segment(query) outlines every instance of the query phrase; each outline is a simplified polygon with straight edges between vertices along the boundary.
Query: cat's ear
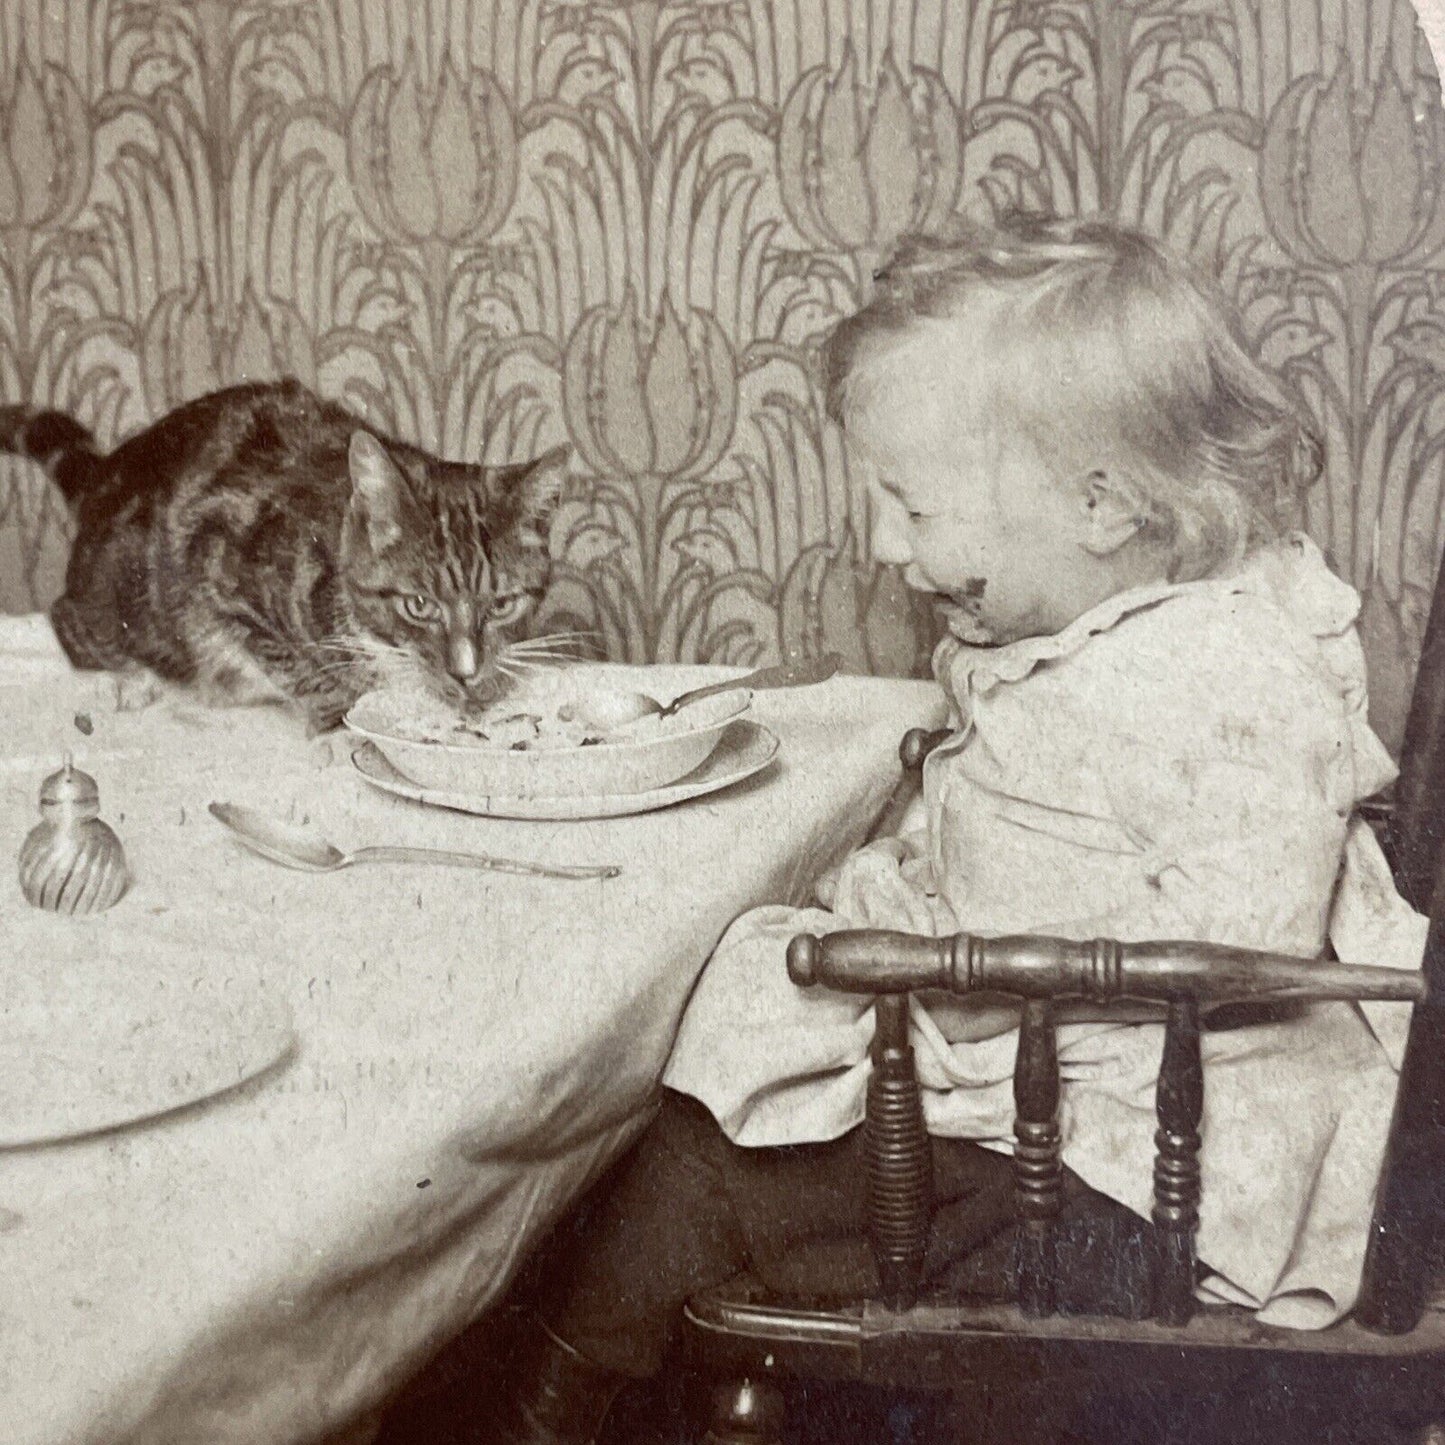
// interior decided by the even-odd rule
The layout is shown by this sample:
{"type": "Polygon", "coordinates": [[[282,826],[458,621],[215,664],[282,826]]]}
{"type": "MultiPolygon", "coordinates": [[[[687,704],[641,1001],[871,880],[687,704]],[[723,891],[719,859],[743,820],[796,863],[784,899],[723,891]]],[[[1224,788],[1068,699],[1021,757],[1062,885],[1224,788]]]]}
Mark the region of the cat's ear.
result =
{"type": "Polygon", "coordinates": [[[406,485],[405,479],[384,446],[368,432],[358,429],[351,436],[348,461],[352,487],[352,506],[365,525],[372,552],[378,555],[385,552],[399,541],[403,533],[403,514],[406,485]]]}
{"type": "Polygon", "coordinates": [[[561,445],[528,462],[507,470],[506,483],[514,504],[519,538],[525,546],[546,547],[551,519],[561,498],[568,474],[572,451],[568,445],[561,445]]]}

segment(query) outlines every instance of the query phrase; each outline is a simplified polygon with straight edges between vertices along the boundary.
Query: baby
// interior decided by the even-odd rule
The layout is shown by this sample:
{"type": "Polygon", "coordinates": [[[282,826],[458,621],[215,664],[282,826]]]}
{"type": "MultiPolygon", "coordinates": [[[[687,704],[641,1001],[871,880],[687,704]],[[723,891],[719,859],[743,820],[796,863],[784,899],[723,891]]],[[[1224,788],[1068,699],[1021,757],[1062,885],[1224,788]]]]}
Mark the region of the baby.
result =
{"type": "MultiPolygon", "coordinates": [[[[937,600],[949,631],[933,661],[956,729],[926,764],[921,800],[902,833],[858,850],[819,884],[820,909],[759,908],[734,923],[703,974],[680,1028],[658,1119],[551,1246],[541,1274],[535,1349],[497,1423],[498,1440],[588,1441],[619,1382],[657,1370],[686,1297],[746,1269],[773,1291],[814,1297],[865,1292],[874,1282],[864,1233],[861,1140],[872,1004],[790,984],[783,954],[792,935],[846,927],[1204,940],[1315,957],[1329,941],[1343,960],[1417,967],[1425,923],[1398,899],[1379,848],[1354,806],[1392,780],[1393,764],[1367,725],[1356,595],[1291,526],[1321,454],[1283,387],[1246,353],[1218,299],[1148,238],[1098,223],[1029,221],[960,243],[909,242],[878,277],[876,295],[826,346],[829,406],[871,476],[874,555],[937,600]]],[[[1251,1305],[1274,1323],[1323,1326],[1353,1304],[1403,1040],[1400,1013],[1329,1003],[1295,1016],[1205,1033],[1204,1205],[1198,1243],[1215,1295],[1251,1305]]],[[[1065,1014],[1059,1033],[1067,1200],[1058,1249],[1064,1305],[1078,1311],[1126,1311],[1142,1297],[1161,1025],[1147,1013],[1097,1007],[1065,1014]]],[[[1009,1291],[1011,1087],[1018,1011],[1005,1000],[918,999],[914,1025],[938,1199],[926,1288],[996,1298],[1009,1291]]]]}

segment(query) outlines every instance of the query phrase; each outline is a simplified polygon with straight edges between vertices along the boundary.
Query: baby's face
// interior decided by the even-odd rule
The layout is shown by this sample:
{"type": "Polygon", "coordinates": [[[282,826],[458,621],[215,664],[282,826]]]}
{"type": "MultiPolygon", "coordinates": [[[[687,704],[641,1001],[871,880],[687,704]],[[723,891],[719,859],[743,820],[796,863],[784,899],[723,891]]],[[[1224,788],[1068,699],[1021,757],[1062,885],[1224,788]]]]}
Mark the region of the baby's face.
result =
{"type": "Polygon", "coordinates": [[[1093,507],[1087,477],[1057,478],[1022,428],[966,414],[947,403],[951,388],[945,359],[912,348],[875,363],[877,388],[849,424],[849,436],[868,465],[875,504],[872,546],[876,561],[901,566],[907,585],[936,596],[951,633],[971,644],[999,644],[1058,631],[1120,588],[1117,570],[1088,546],[1093,507]]]}

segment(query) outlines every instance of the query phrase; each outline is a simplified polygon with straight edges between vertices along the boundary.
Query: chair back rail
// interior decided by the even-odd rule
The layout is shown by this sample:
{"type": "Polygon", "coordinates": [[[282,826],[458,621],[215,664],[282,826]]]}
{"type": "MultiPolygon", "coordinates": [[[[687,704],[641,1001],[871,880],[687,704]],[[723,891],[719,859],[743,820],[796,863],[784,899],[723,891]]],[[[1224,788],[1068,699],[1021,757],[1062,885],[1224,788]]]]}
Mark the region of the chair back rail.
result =
{"type": "Polygon", "coordinates": [[[1209,1004],[1246,1001],[1323,1000],[1376,1000],[1416,1002],[1424,995],[1425,983],[1420,972],[1347,964],[1207,943],[1172,941],[1075,940],[1036,935],[990,937],[965,933],[936,937],[862,928],[794,939],[788,950],[789,977],[800,986],[820,984],[834,990],[877,995],[932,990],[960,993],[997,992],[1024,998],[1074,998],[1105,1002],[1127,999],[1161,1001],[1188,996],[1209,1004]]]}
{"type": "Polygon", "coordinates": [[[788,967],[793,983],[877,996],[879,1028],[874,1047],[875,1078],[869,1101],[869,1221],[886,1301],[898,1309],[914,1302],[921,1277],[931,1211],[929,1153],[907,1030],[910,993],[920,990],[1007,994],[1023,1000],[1015,1076],[1015,1169],[1019,1219],[1018,1274],[1020,1306],[1027,1315],[1046,1316],[1054,1311],[1051,1235],[1063,1198],[1058,1116],[1059,1084],[1053,1009],[1058,1000],[1154,1000],[1167,1006],[1166,1036],[1158,1086],[1154,1216],[1158,1244],[1153,1277],[1153,1315],[1166,1324],[1184,1325],[1194,1312],[1194,1234],[1198,1224],[1203,1076],[1200,1041],[1200,1006],[1248,1000],[1310,999],[1420,1001],[1426,983],[1421,973],[1331,962],[1199,943],[1083,941],[1036,936],[993,938],[964,934],[939,939],[879,930],[847,930],[821,937],[800,934],[788,947],[788,967]]]}

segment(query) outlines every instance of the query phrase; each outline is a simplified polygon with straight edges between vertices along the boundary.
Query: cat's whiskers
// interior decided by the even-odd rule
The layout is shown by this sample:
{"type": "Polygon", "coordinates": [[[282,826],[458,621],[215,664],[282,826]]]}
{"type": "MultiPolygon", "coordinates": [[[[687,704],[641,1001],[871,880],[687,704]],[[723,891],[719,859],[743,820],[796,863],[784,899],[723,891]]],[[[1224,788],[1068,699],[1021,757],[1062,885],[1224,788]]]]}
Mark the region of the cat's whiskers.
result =
{"type": "Polygon", "coordinates": [[[500,669],[504,666],[511,671],[513,676],[535,676],[557,665],[556,661],[510,657],[503,659],[498,659],[494,665],[500,669]]]}
{"type": "Polygon", "coordinates": [[[546,646],[564,644],[572,644],[597,639],[600,635],[594,631],[570,630],[572,631],[544,634],[536,637],[517,639],[510,646],[521,647],[546,646]]]}
{"type": "Polygon", "coordinates": [[[602,634],[596,629],[564,629],[566,630],[550,631],[521,641],[545,641],[559,639],[600,639],[602,634]]]}
{"type": "Polygon", "coordinates": [[[370,634],[358,634],[357,636],[344,642],[343,645],[349,646],[356,651],[373,655],[387,655],[410,656],[414,655],[411,649],[400,644],[390,642],[370,634]]]}
{"type": "Polygon", "coordinates": [[[315,678],[329,678],[355,674],[358,670],[358,664],[355,658],[339,658],[315,664],[309,670],[308,675],[315,678]]]}
{"type": "Polygon", "coordinates": [[[344,674],[354,670],[355,664],[349,660],[338,660],[319,664],[310,669],[309,676],[313,678],[326,678],[331,676],[344,674]]]}
{"type": "Polygon", "coordinates": [[[528,651],[519,653],[512,653],[508,655],[514,658],[540,664],[583,661],[587,659],[581,654],[568,651],[528,651]]]}
{"type": "Polygon", "coordinates": [[[583,649],[579,643],[567,640],[556,642],[546,642],[535,644],[517,644],[510,649],[524,655],[532,654],[541,655],[564,655],[585,656],[583,649]]]}
{"type": "Polygon", "coordinates": [[[549,633],[536,636],[514,639],[509,645],[519,647],[546,646],[565,644],[574,644],[597,639],[600,634],[590,631],[571,630],[565,632],[549,633]]]}
{"type": "Polygon", "coordinates": [[[439,676],[414,650],[369,637],[365,651],[372,665],[379,687],[408,691],[420,690],[450,701],[453,688],[452,680],[439,676]]]}
{"type": "Polygon", "coordinates": [[[314,644],[317,651],[341,654],[338,661],[329,665],[341,667],[353,666],[359,661],[378,661],[393,657],[407,657],[411,655],[408,650],[380,639],[359,634],[351,637],[339,636],[321,639],[314,644]]]}
{"type": "Polygon", "coordinates": [[[544,640],[509,644],[502,650],[508,657],[547,662],[584,660],[585,656],[574,644],[567,642],[553,645],[544,640]]]}

